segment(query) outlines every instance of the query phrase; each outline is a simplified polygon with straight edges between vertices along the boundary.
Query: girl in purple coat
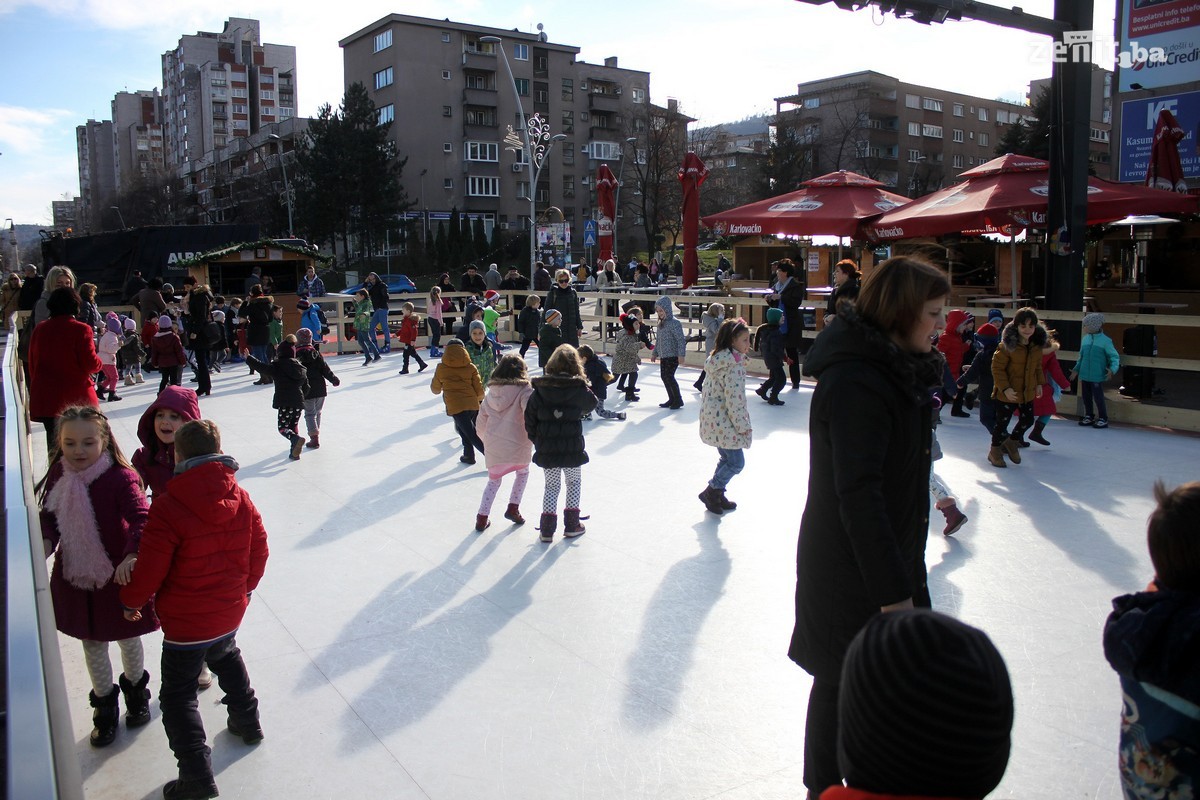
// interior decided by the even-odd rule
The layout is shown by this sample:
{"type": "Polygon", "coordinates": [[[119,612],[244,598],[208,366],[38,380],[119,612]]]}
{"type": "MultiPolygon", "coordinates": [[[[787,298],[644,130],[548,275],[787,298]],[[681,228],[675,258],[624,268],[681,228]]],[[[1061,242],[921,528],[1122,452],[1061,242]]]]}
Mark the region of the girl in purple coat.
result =
{"type": "Polygon", "coordinates": [[[139,477],[116,444],[107,417],[94,406],[70,406],[59,417],[54,450],[46,478],[39,485],[40,516],[46,556],[55,555],[50,585],[58,631],[82,641],[86,665],[93,687],[89,695],[94,725],[89,741],[98,748],[114,741],[119,720],[119,696],[125,695],[127,728],[149,723],[149,674],[145,669],[141,636],[160,627],[153,610],[136,622],[126,621],[118,594],[119,586],[128,583],[135,565],[141,535],[149,508],[139,477]],[[123,671],[115,686],[108,645],[115,640],[120,648],[123,671]]]}
{"type": "Polygon", "coordinates": [[[483,531],[490,525],[489,514],[504,475],[513,472],[515,476],[505,517],[517,525],[524,524],[519,507],[528,478],[533,446],[525,430],[524,419],[525,408],[533,391],[528,377],[525,359],[515,355],[505,355],[494,370],[476,422],[476,431],[484,444],[489,480],[485,488],[476,519],[476,531],[483,531]]]}

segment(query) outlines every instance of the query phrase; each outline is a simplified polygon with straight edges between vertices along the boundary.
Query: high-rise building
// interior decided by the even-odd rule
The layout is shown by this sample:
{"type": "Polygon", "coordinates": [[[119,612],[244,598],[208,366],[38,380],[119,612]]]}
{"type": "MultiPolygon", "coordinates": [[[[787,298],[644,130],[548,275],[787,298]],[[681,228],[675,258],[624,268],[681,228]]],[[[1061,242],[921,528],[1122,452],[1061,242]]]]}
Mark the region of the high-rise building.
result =
{"type": "Polygon", "coordinates": [[[805,179],[843,169],[853,171],[880,181],[898,193],[917,198],[954,182],[957,174],[994,158],[997,142],[1012,123],[1029,119],[1029,106],[906,83],[885,74],[864,71],[800,84],[796,94],[776,99],[775,133],[789,135],[805,179]]]}
{"type": "MultiPolygon", "coordinates": [[[[343,39],[345,84],[363,83],[378,109],[381,121],[393,121],[390,134],[399,155],[408,158],[403,180],[426,230],[449,217],[452,207],[506,231],[528,230],[532,191],[539,217],[550,207],[557,207],[572,227],[575,250],[579,252],[583,221],[594,217],[594,176],[604,162],[618,175],[623,160],[640,156],[638,137],[645,135],[656,115],[650,103],[650,73],[621,67],[613,57],[597,65],[576,60],[581,48],[550,42],[545,32],[529,33],[392,13],[343,39]],[[522,152],[509,150],[504,139],[510,127],[519,138],[525,124],[522,114],[539,115],[556,141],[534,188],[522,152]]],[[[619,239],[636,232],[633,224],[618,230],[619,239]]]]}
{"type": "Polygon", "coordinates": [[[120,227],[117,216],[111,209],[117,194],[117,177],[113,129],[113,122],[106,120],[89,120],[83,125],[77,126],[77,153],[82,217],[78,221],[81,232],[95,232],[120,227]]]}
{"type": "MultiPolygon", "coordinates": [[[[1113,119],[1113,83],[1114,73],[1093,64],[1092,69],[1090,87],[1089,167],[1096,176],[1106,180],[1112,178],[1111,134],[1113,119]]],[[[1031,80],[1027,98],[1031,106],[1035,104],[1042,92],[1050,92],[1051,78],[1031,80]]]]}
{"type": "Polygon", "coordinates": [[[81,205],[81,198],[77,197],[70,200],[56,200],[52,202],[53,229],[61,233],[74,232],[78,231],[78,217],[81,205]]]}
{"type": "Polygon", "coordinates": [[[114,96],[112,103],[112,116],[115,152],[114,157],[119,192],[134,186],[141,180],[161,174],[165,168],[165,161],[162,116],[162,102],[158,89],[133,92],[121,92],[114,96]]]}
{"type": "Polygon", "coordinates": [[[166,164],[175,169],[224,146],[234,138],[250,136],[264,126],[288,119],[296,114],[296,52],[293,46],[260,43],[259,20],[230,17],[221,33],[203,32],[181,37],[175,49],[162,55],[166,164]]]}

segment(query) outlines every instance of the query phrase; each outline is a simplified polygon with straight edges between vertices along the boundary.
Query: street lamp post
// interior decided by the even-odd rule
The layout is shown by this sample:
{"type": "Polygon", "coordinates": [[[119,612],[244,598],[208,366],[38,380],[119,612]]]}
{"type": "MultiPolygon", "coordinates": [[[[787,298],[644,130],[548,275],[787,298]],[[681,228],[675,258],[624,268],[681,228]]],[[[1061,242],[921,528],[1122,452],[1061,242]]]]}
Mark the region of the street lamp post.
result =
{"type": "Polygon", "coordinates": [[[423,231],[422,242],[423,249],[428,253],[428,215],[426,197],[424,188],[425,186],[425,177],[427,173],[428,169],[422,169],[420,175],[422,214],[422,227],[423,231]]]}
{"type": "MultiPolygon", "coordinates": [[[[617,182],[617,186],[614,199],[614,218],[612,222],[613,230],[613,261],[619,265],[618,257],[618,248],[619,240],[617,235],[618,223],[620,216],[620,195],[624,170],[626,161],[625,150],[624,144],[636,144],[637,137],[628,137],[625,141],[621,148],[621,163],[618,174],[617,182]]],[[[635,158],[637,152],[635,147],[635,158]]]]}
{"type": "MultiPolygon", "coordinates": [[[[505,141],[506,149],[523,153],[528,167],[530,180],[529,192],[530,210],[529,218],[530,232],[530,280],[533,282],[537,257],[536,224],[536,190],[542,167],[552,151],[554,143],[567,138],[565,134],[550,135],[549,124],[536,113],[526,119],[521,98],[510,63],[503,48],[498,47],[510,81],[519,114],[525,123],[519,137],[509,125],[505,141]]],[[[481,36],[478,41],[497,45],[503,44],[501,38],[496,36],[481,36]]]]}
{"type": "Polygon", "coordinates": [[[116,211],[121,225],[121,229],[125,230],[127,226],[126,225],[123,216],[119,207],[113,204],[109,209],[116,211]]]}
{"type": "Polygon", "coordinates": [[[278,153],[284,184],[284,190],[288,216],[288,238],[294,238],[293,206],[292,195],[287,175],[285,162],[283,156],[283,139],[280,135],[272,133],[268,135],[268,138],[279,142],[278,147],[278,153]]]}

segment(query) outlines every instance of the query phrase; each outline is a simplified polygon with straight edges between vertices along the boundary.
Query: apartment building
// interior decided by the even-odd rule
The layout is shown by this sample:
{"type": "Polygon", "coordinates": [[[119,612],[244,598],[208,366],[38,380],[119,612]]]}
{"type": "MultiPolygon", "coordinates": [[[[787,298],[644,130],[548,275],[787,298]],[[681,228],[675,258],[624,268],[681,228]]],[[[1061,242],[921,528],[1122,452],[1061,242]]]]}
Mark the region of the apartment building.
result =
{"type": "Polygon", "coordinates": [[[165,144],[165,163],[176,169],[228,144],[234,138],[251,136],[264,127],[294,117],[297,99],[295,46],[261,43],[259,20],[230,17],[221,33],[203,32],[181,37],[176,48],[162,55],[165,144]]]}
{"type": "Polygon", "coordinates": [[[545,32],[528,33],[393,13],[342,39],[346,86],[359,82],[366,86],[379,110],[381,121],[392,121],[391,135],[400,156],[409,158],[403,178],[406,190],[416,201],[416,212],[431,230],[456,207],[469,216],[483,218],[486,229],[521,230],[528,228],[532,192],[539,217],[550,206],[558,207],[574,232],[574,249],[578,250],[584,220],[592,219],[595,206],[594,177],[601,163],[620,174],[622,160],[639,158],[638,137],[648,131],[657,113],[650,102],[650,73],[621,67],[615,57],[596,65],[578,60],[579,47],[551,42],[545,32]],[[510,128],[520,137],[525,116],[537,113],[548,124],[550,135],[565,137],[555,142],[534,188],[522,152],[508,149],[505,140],[510,128]]]}
{"type": "Polygon", "coordinates": [[[118,193],[134,186],[141,180],[162,174],[165,169],[164,133],[162,122],[162,99],[158,89],[133,92],[120,92],[115,95],[111,105],[114,141],[114,162],[117,178],[118,193]]]}
{"type": "Polygon", "coordinates": [[[899,193],[916,198],[954,182],[958,174],[993,158],[995,145],[1011,123],[1029,119],[1029,106],[902,82],[896,78],[873,71],[864,71],[800,84],[795,95],[776,98],[775,131],[793,134],[813,177],[844,168],[874,178],[899,193]]]}
{"type": "Polygon", "coordinates": [[[113,126],[110,120],[89,120],[84,124],[77,127],[77,157],[80,187],[80,205],[81,217],[78,221],[81,233],[91,233],[120,228],[119,219],[111,207],[115,202],[118,191],[113,126]]]}
{"type": "Polygon", "coordinates": [[[52,201],[52,224],[54,230],[64,234],[69,231],[73,233],[79,230],[79,225],[78,221],[81,215],[81,198],[76,197],[70,200],[58,200],[52,201]]]}
{"type": "Polygon", "coordinates": [[[694,130],[689,133],[689,148],[704,160],[709,170],[701,197],[701,215],[722,211],[757,200],[755,192],[762,179],[770,143],[769,119],[765,114],[738,121],[694,130]]]}
{"type": "MultiPolygon", "coordinates": [[[[1113,83],[1114,73],[1092,64],[1090,88],[1089,165],[1091,170],[1096,176],[1107,180],[1112,178],[1112,161],[1111,138],[1113,118],[1113,83]]],[[[1031,80],[1027,99],[1032,107],[1043,91],[1050,91],[1050,78],[1031,80]]]]}

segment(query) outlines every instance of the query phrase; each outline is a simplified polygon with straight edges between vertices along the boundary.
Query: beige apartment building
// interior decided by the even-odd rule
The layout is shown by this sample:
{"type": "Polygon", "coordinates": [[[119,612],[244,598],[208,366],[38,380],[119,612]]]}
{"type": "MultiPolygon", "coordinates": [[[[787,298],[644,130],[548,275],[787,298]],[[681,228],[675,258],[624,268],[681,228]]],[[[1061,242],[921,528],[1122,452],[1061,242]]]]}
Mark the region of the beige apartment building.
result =
{"type": "MultiPolygon", "coordinates": [[[[419,220],[431,236],[453,208],[484,220],[489,235],[494,224],[504,231],[528,230],[532,190],[539,218],[551,206],[559,208],[572,230],[572,251],[581,255],[584,221],[592,219],[595,203],[594,178],[601,163],[620,175],[624,159],[646,158],[634,139],[645,133],[661,110],[650,104],[650,73],[619,67],[615,56],[598,65],[577,60],[580,47],[551,42],[544,33],[528,33],[393,13],[341,40],[346,86],[358,81],[367,87],[383,121],[392,121],[391,135],[400,156],[409,158],[403,176],[404,188],[417,205],[408,217],[419,220]],[[537,114],[548,123],[550,135],[566,137],[555,143],[534,188],[522,153],[505,147],[510,126],[519,136],[525,124],[522,115],[537,114]]],[[[630,214],[618,222],[618,238],[641,236],[640,222],[630,214]]],[[[630,164],[625,179],[635,171],[630,164]]]]}
{"type": "Polygon", "coordinates": [[[77,157],[80,189],[80,214],[78,233],[93,233],[121,228],[119,217],[112,207],[118,193],[113,124],[110,120],[90,120],[76,128],[77,157]]]}
{"type": "Polygon", "coordinates": [[[134,186],[141,180],[161,174],[165,168],[164,132],[162,122],[162,101],[158,89],[116,93],[112,102],[112,114],[118,193],[134,186]]]}
{"type": "Polygon", "coordinates": [[[954,182],[959,173],[994,158],[994,147],[1011,123],[1029,118],[1029,106],[906,83],[878,72],[864,71],[800,84],[795,95],[776,98],[776,131],[790,130],[804,150],[811,177],[842,169],[858,172],[880,181],[898,193],[916,198],[954,182]]]}

